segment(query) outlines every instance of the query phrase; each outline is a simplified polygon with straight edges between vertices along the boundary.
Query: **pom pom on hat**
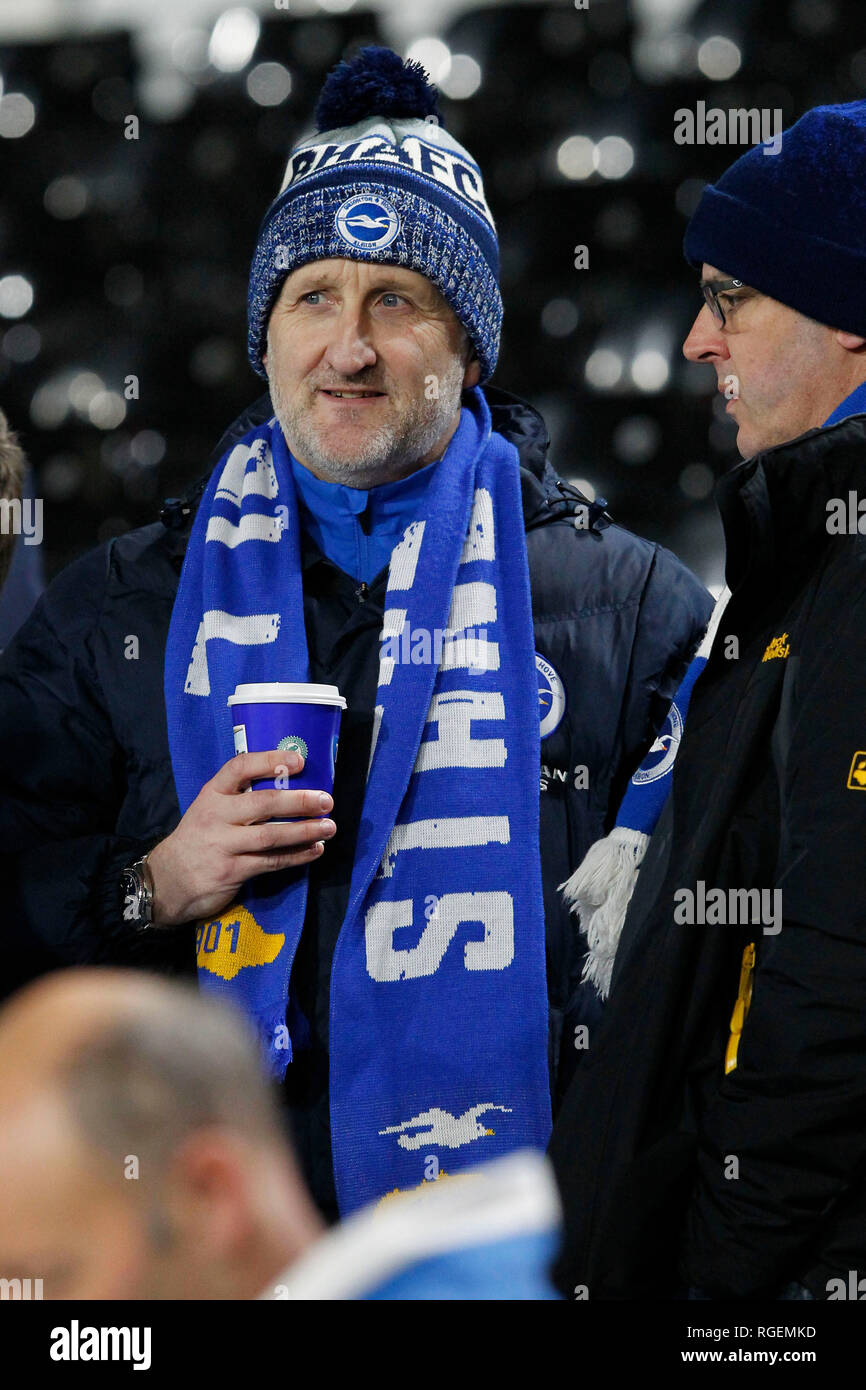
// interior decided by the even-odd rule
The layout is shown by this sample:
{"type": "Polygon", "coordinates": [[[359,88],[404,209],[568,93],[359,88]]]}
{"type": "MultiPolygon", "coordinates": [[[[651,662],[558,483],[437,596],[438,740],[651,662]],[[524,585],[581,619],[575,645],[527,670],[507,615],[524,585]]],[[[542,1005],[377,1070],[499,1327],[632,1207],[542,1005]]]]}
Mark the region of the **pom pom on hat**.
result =
{"type": "Polygon", "coordinates": [[[327,77],[316,108],[317,132],[346,127],[372,116],[388,116],[423,119],[432,114],[441,125],[437,89],[430,84],[426,71],[419,62],[404,61],[393,51],[385,47],[367,46],[354,59],[341,61],[327,77]]]}

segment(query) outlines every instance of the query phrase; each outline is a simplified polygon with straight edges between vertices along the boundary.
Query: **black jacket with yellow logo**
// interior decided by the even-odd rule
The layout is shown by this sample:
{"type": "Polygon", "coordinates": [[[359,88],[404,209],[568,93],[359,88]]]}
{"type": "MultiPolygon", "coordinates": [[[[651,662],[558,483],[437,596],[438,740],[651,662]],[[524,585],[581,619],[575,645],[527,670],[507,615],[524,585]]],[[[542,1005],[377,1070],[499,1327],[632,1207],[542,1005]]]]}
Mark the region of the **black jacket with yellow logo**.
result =
{"type": "Polygon", "coordinates": [[[830,534],[828,504],[866,486],[866,416],[857,416],[766,452],[738,466],[718,485],[732,594],[706,669],[694,689],[667,805],[650,845],[623,931],[606,1015],[562,1105],[551,1146],[566,1206],[567,1240],[560,1271],[563,1287],[585,1286],[588,1297],[669,1298],[694,1287],[713,1297],[772,1298],[793,1281],[826,1299],[830,1280],[866,1273],[866,565],[866,534],[830,534]],[[756,945],[751,999],[739,1042],[724,1059],[748,943],[756,945]]]}

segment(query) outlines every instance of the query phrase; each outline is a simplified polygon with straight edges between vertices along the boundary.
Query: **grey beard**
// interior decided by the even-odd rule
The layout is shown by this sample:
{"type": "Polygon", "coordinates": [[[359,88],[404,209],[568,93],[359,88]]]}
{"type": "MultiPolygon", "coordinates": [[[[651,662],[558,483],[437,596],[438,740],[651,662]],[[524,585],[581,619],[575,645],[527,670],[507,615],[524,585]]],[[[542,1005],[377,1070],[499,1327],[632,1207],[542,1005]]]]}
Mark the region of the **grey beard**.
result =
{"type": "Polygon", "coordinates": [[[301,406],[289,407],[283,397],[277,380],[269,377],[271,399],[275,414],[291,452],[317,475],[327,481],[359,489],[366,489],[407,476],[418,468],[454,419],[460,408],[464,370],[464,364],[458,361],[440,381],[438,399],[429,400],[424,396],[412,401],[411,409],[392,425],[384,424],[367,432],[352,459],[337,457],[323,449],[315,432],[310,428],[308,411],[301,406]]]}

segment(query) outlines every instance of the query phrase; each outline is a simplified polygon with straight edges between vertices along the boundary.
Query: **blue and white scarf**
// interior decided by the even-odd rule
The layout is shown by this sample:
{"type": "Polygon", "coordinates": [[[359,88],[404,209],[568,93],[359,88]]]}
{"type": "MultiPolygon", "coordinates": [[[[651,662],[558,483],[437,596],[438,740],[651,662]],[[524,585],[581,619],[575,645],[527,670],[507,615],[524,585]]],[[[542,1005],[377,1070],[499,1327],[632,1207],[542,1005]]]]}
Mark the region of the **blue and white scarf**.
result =
{"type": "Polygon", "coordinates": [[[576,871],[559,887],[570,910],[577,916],[588,946],[581,979],[590,982],[604,1000],[609,996],[615,957],[630,900],[651,838],[671,790],[674,767],[694,686],[705,667],[731,592],[725,586],[718,597],[703,638],[672,701],[663,724],[639,768],[634,773],[625,792],[610,834],[591,845],[576,871]]]}
{"type": "MultiPolygon", "coordinates": [[[[703,639],[670,706],[666,720],[640,767],[632,776],[610,834],[595,842],[567,881],[559,885],[565,903],[576,916],[589,945],[581,978],[592,983],[603,1000],[609,995],[616,952],[629,905],[647,848],[671,790],[674,765],[684,730],[685,720],[694,685],[705,667],[731,594],[726,585],[719,593],[703,639]]],[[[853,390],[823,423],[823,429],[855,414],[866,413],[866,382],[853,390]]]]}
{"type": "MultiPolygon", "coordinates": [[[[544,927],[535,787],[540,756],[533,632],[517,451],[492,429],[487,403],[478,389],[467,394],[459,425],[413,520],[390,557],[371,758],[346,916],[337,943],[331,977],[330,1090],[334,1168],[341,1211],[526,1145],[544,1148],[550,1129],[544,927]]],[[[165,689],[172,764],[182,813],[233,752],[232,719],[226,701],[238,683],[309,679],[300,562],[298,505],[287,446],[274,419],[246,434],[214,471],[197,512],[173,611],[166,654],[165,689]]],[[[304,922],[308,871],[299,868],[248,880],[237,903],[198,929],[197,956],[201,986],[233,999],[257,1025],[271,1074],[281,1078],[292,1056],[286,1018],[290,970],[304,922]]]]}

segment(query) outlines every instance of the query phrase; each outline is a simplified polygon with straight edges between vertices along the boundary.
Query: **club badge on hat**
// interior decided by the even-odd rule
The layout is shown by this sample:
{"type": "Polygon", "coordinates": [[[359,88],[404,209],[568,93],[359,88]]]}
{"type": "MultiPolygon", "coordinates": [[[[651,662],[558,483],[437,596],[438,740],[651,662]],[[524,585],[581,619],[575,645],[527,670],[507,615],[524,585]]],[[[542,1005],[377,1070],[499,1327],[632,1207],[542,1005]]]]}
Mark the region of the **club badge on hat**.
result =
{"type": "Polygon", "coordinates": [[[392,244],[400,229],[400,219],[392,204],[383,198],[366,194],[358,194],[342,203],[336,214],[335,223],[338,233],[350,246],[367,250],[381,250],[392,244]]]}

